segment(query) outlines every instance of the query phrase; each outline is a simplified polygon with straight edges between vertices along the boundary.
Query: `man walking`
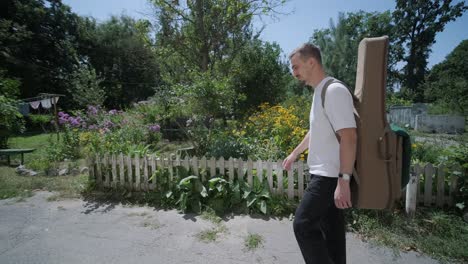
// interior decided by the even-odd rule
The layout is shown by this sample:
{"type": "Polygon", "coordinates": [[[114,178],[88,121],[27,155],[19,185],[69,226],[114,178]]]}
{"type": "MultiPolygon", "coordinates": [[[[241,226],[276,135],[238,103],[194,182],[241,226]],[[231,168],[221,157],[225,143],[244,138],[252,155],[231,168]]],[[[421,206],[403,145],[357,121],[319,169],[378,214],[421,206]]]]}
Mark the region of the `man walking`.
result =
{"type": "Polygon", "coordinates": [[[307,43],[294,50],[289,57],[292,66],[293,74],[297,79],[312,87],[314,91],[313,101],[310,113],[310,126],[309,131],[303,140],[283,162],[284,169],[290,170],[292,164],[300,154],[308,148],[309,152],[307,160],[310,174],[310,180],[300,204],[296,211],[295,218],[293,225],[295,235],[306,264],[346,264],[346,250],[344,217],[342,209],[351,207],[350,180],[355,162],[357,134],[353,110],[353,100],[350,91],[342,84],[338,82],[332,82],[333,78],[326,76],[322,64],[320,51],[316,46],[307,43]],[[326,84],[329,84],[325,96],[326,100],[322,107],[322,90],[326,84]]]}

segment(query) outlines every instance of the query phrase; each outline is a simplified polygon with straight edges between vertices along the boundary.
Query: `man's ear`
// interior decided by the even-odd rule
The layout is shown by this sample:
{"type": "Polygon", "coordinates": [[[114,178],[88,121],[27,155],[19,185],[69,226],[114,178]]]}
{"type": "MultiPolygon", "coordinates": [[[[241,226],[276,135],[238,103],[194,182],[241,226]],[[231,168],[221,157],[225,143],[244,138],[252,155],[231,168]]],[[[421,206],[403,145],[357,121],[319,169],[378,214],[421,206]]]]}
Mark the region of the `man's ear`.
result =
{"type": "Polygon", "coordinates": [[[316,58],[310,57],[307,61],[308,65],[309,64],[313,69],[317,63],[318,62],[314,59],[316,58]]]}

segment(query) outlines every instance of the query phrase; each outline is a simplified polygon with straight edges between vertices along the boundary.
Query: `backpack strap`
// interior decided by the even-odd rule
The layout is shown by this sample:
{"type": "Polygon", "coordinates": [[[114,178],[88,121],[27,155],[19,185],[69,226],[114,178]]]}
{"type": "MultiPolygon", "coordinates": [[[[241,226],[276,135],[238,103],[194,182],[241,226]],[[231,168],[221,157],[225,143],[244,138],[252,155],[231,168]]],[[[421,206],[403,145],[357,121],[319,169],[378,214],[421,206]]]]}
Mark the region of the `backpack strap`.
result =
{"type": "MultiPolygon", "coordinates": [[[[326,93],[329,86],[333,83],[339,83],[346,87],[351,94],[352,94],[348,87],[342,82],[334,78],[331,78],[325,83],[322,89],[321,94],[322,107],[325,115],[332,129],[332,131],[335,131],[331,122],[326,113],[325,108],[325,103],[326,93]]],[[[337,139],[338,143],[340,143],[340,139],[339,135],[335,132],[335,135],[337,139]]]]}
{"type": "MultiPolygon", "coordinates": [[[[347,89],[350,93],[353,99],[353,102],[355,106],[357,101],[358,103],[359,101],[360,100],[356,97],[345,83],[334,78],[331,78],[331,79],[327,81],[322,89],[321,95],[322,103],[322,108],[325,109],[325,98],[326,92],[330,84],[331,85],[333,83],[339,83],[346,87],[347,89]]],[[[358,115],[357,111],[354,110],[354,114],[358,115]]]]}
{"type": "MultiPolygon", "coordinates": [[[[353,100],[353,111],[355,116],[359,117],[359,115],[357,111],[355,106],[359,103],[359,99],[353,94],[346,84],[334,78],[332,78],[326,82],[321,92],[322,106],[324,113],[327,119],[328,120],[333,132],[334,132],[337,140],[340,145],[340,136],[335,131],[331,122],[326,113],[325,108],[325,104],[326,92],[329,86],[333,83],[339,83],[346,87],[352,96],[353,100]]],[[[358,174],[356,170],[356,165],[354,165],[353,168],[353,179],[356,181],[357,185],[360,185],[360,182],[358,174]]]]}

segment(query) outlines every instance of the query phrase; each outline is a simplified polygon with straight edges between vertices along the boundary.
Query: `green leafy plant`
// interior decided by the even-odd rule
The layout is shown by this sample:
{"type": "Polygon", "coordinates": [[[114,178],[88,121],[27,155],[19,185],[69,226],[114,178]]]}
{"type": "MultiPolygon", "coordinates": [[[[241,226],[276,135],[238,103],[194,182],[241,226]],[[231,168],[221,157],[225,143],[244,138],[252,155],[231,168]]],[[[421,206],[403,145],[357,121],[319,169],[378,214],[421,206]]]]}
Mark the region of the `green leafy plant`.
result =
{"type": "Polygon", "coordinates": [[[246,205],[250,212],[260,212],[264,214],[268,214],[268,205],[267,207],[268,202],[271,198],[268,184],[265,180],[261,183],[254,177],[254,182],[252,188],[248,183],[244,182],[240,182],[242,193],[242,199],[246,201],[246,205]]]}
{"type": "Polygon", "coordinates": [[[177,186],[178,190],[180,191],[180,195],[178,200],[176,204],[181,211],[185,213],[188,210],[198,213],[200,213],[202,208],[202,199],[208,196],[207,190],[203,185],[200,180],[197,176],[192,175],[182,179],[177,186]]]}
{"type": "Polygon", "coordinates": [[[222,214],[231,207],[231,196],[233,193],[230,187],[229,182],[224,179],[220,177],[216,177],[208,180],[208,200],[207,205],[217,213],[222,214]]]}

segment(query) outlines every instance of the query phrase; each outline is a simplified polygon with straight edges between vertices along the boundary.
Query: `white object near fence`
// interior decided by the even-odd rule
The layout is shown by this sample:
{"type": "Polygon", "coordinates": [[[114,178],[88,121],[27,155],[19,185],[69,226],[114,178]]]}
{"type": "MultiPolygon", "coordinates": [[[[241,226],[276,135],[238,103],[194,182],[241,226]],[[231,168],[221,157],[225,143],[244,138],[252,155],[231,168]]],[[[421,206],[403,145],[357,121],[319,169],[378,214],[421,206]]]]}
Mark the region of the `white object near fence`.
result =
{"type": "MultiPolygon", "coordinates": [[[[153,190],[158,187],[157,177],[150,177],[158,170],[167,171],[171,182],[177,173],[177,166],[181,166],[190,171],[204,180],[217,176],[223,176],[230,181],[234,180],[235,176],[252,184],[255,178],[260,182],[267,181],[271,193],[287,195],[289,199],[302,198],[308,181],[308,166],[302,161],[298,161],[293,164],[292,169],[283,175],[282,160],[274,161],[255,161],[230,158],[226,160],[222,158],[217,160],[213,158],[208,159],[204,157],[200,158],[195,157],[191,158],[186,157],[182,160],[171,157],[157,157],[153,156],[135,157],[120,155],[105,155],[89,159],[89,175],[96,180],[96,185],[113,188],[124,188],[134,190],[153,190]]],[[[453,198],[457,188],[457,177],[453,172],[461,172],[461,168],[457,166],[449,170],[444,166],[434,167],[431,163],[423,166],[417,164],[411,166],[411,173],[409,182],[402,194],[403,198],[406,202],[406,211],[409,215],[413,215],[416,209],[416,205],[433,206],[442,207],[446,205],[452,206],[454,202],[453,198]]]]}

